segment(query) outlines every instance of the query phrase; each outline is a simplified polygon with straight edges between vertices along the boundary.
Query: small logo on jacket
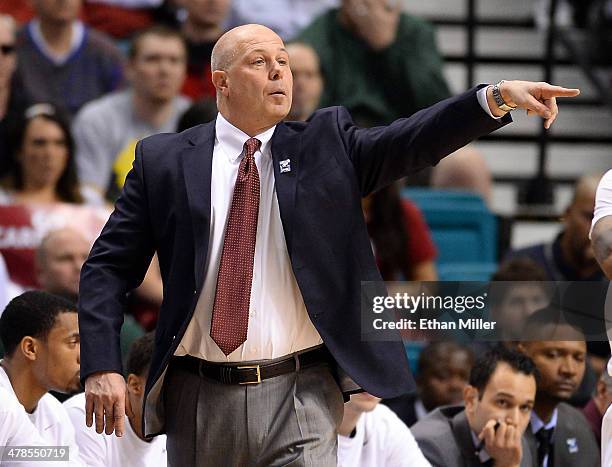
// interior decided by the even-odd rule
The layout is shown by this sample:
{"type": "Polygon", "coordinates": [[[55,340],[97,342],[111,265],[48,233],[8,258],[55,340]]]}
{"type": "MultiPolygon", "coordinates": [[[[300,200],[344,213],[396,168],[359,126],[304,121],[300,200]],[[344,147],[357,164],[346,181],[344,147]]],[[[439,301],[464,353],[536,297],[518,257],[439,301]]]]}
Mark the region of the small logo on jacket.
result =
{"type": "Polygon", "coordinates": [[[566,441],[568,448],[568,449],[570,453],[575,453],[579,451],[578,446],[576,438],[567,438],[566,441]]]}
{"type": "Polygon", "coordinates": [[[279,161],[280,173],[290,172],[291,170],[290,159],[287,159],[279,161]]]}

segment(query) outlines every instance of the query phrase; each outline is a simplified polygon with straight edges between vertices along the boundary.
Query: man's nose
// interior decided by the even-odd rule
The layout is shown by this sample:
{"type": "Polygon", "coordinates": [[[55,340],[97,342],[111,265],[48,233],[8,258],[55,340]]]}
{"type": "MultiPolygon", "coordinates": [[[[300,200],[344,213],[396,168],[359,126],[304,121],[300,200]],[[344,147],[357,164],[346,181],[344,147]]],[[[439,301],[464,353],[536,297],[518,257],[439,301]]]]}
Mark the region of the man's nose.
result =
{"type": "Polygon", "coordinates": [[[274,61],[272,64],[270,72],[270,79],[273,80],[277,80],[282,78],[283,74],[283,69],[278,62],[274,61]]]}
{"type": "Polygon", "coordinates": [[[569,356],[565,357],[567,358],[563,358],[560,368],[560,372],[565,375],[572,376],[576,374],[578,370],[578,366],[573,357],[569,356]]]}
{"type": "Polygon", "coordinates": [[[512,409],[508,410],[506,413],[506,420],[505,420],[507,424],[512,425],[516,427],[518,424],[520,416],[520,407],[517,406],[512,409]]]}

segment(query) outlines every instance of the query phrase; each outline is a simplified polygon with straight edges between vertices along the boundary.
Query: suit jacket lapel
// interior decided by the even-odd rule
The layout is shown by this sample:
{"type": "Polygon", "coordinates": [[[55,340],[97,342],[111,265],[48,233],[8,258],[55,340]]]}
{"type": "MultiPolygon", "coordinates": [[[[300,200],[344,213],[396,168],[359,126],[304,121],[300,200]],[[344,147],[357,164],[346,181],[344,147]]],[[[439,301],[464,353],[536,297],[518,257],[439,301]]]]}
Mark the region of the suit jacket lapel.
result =
{"type": "Polygon", "coordinates": [[[195,255],[194,262],[194,274],[197,288],[203,283],[204,273],[204,265],[206,261],[210,229],[211,185],[212,159],[213,157],[215,121],[199,127],[200,131],[195,133],[189,140],[190,145],[182,152],[183,164],[183,169],[187,195],[192,222],[195,255]]]}
{"type": "Polygon", "coordinates": [[[464,411],[462,411],[453,417],[451,423],[453,434],[460,449],[464,460],[464,465],[469,467],[480,466],[481,462],[475,454],[476,450],[474,446],[468,421],[464,411]]]}
{"type": "Polygon", "coordinates": [[[273,136],[271,148],[277,197],[287,246],[290,256],[292,252],[293,225],[294,219],[296,191],[300,161],[299,159],[301,139],[299,133],[294,132],[282,122],[277,125],[273,136]],[[281,174],[281,161],[283,161],[284,170],[281,174]]]}

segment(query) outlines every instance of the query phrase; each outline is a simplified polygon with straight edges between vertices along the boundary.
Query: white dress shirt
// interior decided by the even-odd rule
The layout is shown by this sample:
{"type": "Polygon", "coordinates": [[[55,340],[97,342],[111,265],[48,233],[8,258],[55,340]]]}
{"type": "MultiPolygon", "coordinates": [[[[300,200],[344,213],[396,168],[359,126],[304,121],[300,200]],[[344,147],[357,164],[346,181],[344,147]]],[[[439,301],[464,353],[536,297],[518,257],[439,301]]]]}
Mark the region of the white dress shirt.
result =
{"type": "Polygon", "coordinates": [[[240,162],[243,156],[243,145],[250,137],[232,125],[219,112],[216,122],[216,134],[212,162],[210,232],[206,272],[203,289],[198,300],[194,314],[174,355],[191,355],[208,361],[221,362],[235,362],[278,358],[323,343],[321,338],[308,316],[304,302],[293,273],[281,221],[272,165],[271,140],[275,127],[255,136],[261,143],[260,150],[255,153],[255,162],[260,176],[260,200],[252,282],[247,341],[226,357],[210,336],[211,321],[219,267],[228,215],[240,162]]]}
{"type": "Polygon", "coordinates": [[[88,467],[167,467],[166,435],[158,435],[150,441],[144,441],[133,431],[127,415],[124,422],[125,430],[123,437],[96,433],[94,425],[87,427],[85,420],[85,393],[80,393],[63,402],[76,433],[76,440],[79,447],[81,457],[88,467]]]}
{"type": "MultiPolygon", "coordinates": [[[[255,153],[255,162],[260,176],[260,201],[254,261],[247,340],[227,357],[210,337],[211,321],[219,267],[228,215],[240,162],[243,156],[243,147],[249,136],[231,124],[219,113],[216,120],[216,133],[212,164],[210,230],[205,280],[193,316],[175,353],[176,356],[191,355],[211,362],[237,362],[277,358],[321,344],[322,339],[308,316],[304,302],[293,273],[284,234],[275,187],[271,145],[271,139],[276,126],[254,137],[261,141],[260,150],[255,153]]],[[[486,86],[477,92],[477,98],[484,111],[494,119],[486,99],[486,86]]]]}

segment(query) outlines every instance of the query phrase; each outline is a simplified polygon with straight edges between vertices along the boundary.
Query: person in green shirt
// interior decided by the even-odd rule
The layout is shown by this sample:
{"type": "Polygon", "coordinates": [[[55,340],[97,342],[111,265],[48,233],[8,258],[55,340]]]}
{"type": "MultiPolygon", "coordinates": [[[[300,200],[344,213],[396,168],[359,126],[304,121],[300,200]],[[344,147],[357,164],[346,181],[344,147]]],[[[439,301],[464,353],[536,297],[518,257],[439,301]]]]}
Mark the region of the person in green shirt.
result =
{"type": "Polygon", "coordinates": [[[325,84],[320,106],[342,105],[348,108],[358,125],[367,126],[387,124],[400,117],[407,117],[418,111],[450,96],[450,92],[442,71],[442,61],[437,48],[432,26],[424,21],[401,12],[399,3],[386,0],[342,0],[339,9],[332,9],[315,19],[295,40],[312,46],[318,53],[325,84]]]}

